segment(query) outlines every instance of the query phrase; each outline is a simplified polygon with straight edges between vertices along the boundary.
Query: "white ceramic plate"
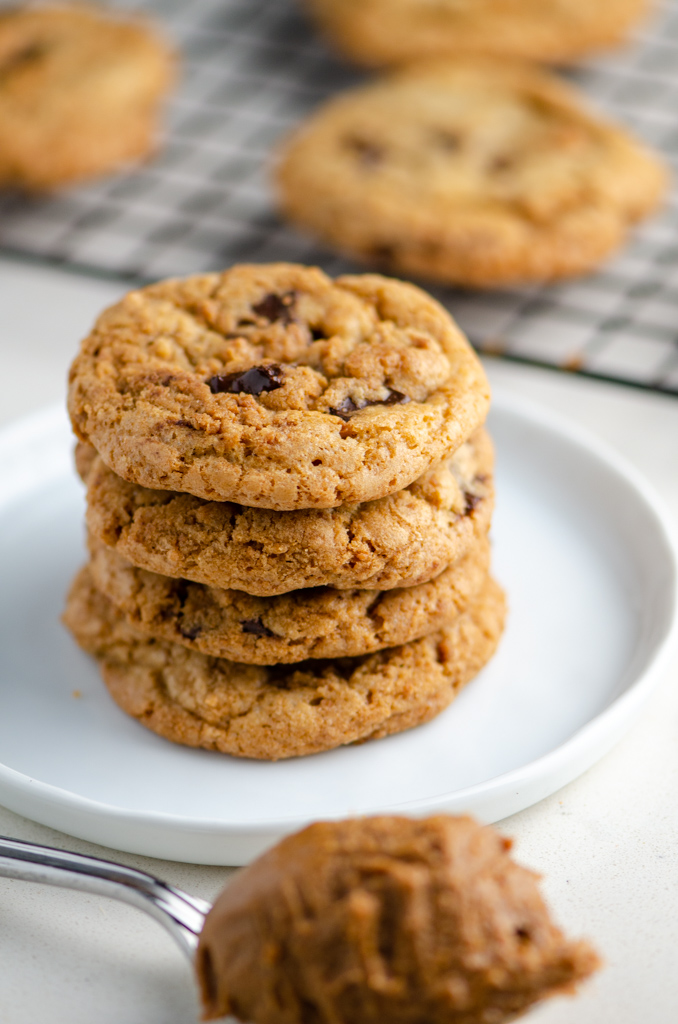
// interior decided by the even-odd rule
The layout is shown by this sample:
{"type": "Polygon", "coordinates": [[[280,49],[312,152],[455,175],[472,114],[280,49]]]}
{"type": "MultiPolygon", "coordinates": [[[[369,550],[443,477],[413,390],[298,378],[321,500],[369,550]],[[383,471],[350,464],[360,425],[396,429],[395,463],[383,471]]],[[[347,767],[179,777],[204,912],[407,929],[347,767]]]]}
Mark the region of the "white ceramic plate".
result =
{"type": "Polygon", "coordinates": [[[498,449],[494,561],[496,575],[509,592],[510,612],[507,631],[495,659],[446,712],[427,725],[385,740],[276,764],[260,763],[179,747],[157,737],[120,712],[107,695],[92,661],[78,650],[58,620],[65,591],[83,557],[83,492],[71,466],[72,441],[63,411],[50,410],[0,433],[0,561],[3,583],[0,595],[0,803],[37,821],[106,846],[163,858],[214,864],[243,864],[276,839],[313,819],[389,811],[415,813],[470,811],[489,823],[549,796],[600,758],[633,723],[657,676],[675,624],[676,556],[664,516],[641,478],[598,441],[550,414],[505,396],[495,398],[490,424],[498,449]]]}

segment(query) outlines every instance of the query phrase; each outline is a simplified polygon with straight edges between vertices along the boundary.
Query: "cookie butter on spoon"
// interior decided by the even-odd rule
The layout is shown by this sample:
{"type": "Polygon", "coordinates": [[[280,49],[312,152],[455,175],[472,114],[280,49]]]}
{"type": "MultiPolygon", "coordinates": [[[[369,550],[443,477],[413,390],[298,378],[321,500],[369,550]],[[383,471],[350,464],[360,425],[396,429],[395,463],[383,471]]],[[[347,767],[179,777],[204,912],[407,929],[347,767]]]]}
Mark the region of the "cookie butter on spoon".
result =
{"type": "Polygon", "coordinates": [[[537,875],[510,860],[510,841],[464,817],[437,816],[422,820],[382,817],[316,824],[285,840],[238,875],[217,900],[204,925],[196,958],[206,1020],[229,1014],[254,1024],[417,1024],[502,1024],[549,995],[570,991],[600,965],[595,951],[584,941],[569,942],[551,921],[537,887],[537,875]]]}

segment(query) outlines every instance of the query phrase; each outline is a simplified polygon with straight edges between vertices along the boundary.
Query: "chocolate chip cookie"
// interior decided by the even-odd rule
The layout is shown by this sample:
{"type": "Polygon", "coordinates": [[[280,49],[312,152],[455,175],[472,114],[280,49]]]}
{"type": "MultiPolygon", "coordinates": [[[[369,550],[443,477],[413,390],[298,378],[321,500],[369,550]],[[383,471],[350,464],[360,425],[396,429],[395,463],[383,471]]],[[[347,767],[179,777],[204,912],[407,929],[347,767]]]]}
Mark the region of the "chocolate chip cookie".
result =
{"type": "Polygon", "coordinates": [[[0,183],[38,191],[104,174],[150,154],[157,144],[159,107],[175,76],[174,57],[167,43],[143,21],[118,16],[81,4],[10,8],[0,14],[0,183]]]}
{"type": "Polygon", "coordinates": [[[439,63],[420,64],[332,99],[299,128],[280,152],[276,175],[281,211],[295,223],[357,258],[405,274],[476,287],[556,279],[589,272],[625,241],[629,226],[655,208],[666,190],[667,174],[659,160],[623,131],[586,112],[576,91],[546,72],[507,61],[466,57],[439,63]]]}
{"type": "Polygon", "coordinates": [[[503,0],[306,0],[307,6],[329,38],[350,58],[366,66],[406,63],[418,58],[429,58],[471,53],[522,58],[539,62],[566,62],[595,50],[620,43],[650,7],[647,0],[503,0]]]}
{"type": "Polygon", "coordinates": [[[502,631],[505,611],[503,591],[489,579],[471,606],[448,626],[429,637],[360,658],[303,662],[291,667],[259,667],[208,657],[167,641],[148,638],[129,625],[108,599],[94,588],[87,567],[78,575],[69,596],[64,621],[82,648],[96,656],[107,688],[120,707],[149,729],[175,742],[243,757],[272,760],[310,754],[351,743],[387,736],[426,722],[444,709],[493,654],[502,631]]]}
{"type": "Polygon", "coordinates": [[[445,462],[429,470],[407,488],[381,499],[327,510],[300,510],[283,513],[206,500],[188,494],[144,488],[121,479],[96,457],[87,476],[87,522],[90,533],[136,566],[160,574],[260,596],[272,596],[303,588],[322,586],[387,590],[427,582],[462,556],[489,528],[493,503],[493,448],[487,432],[480,430],[445,462]]]}
{"type": "Polygon", "coordinates": [[[444,308],[415,286],[375,275],[347,276],[333,281],[317,269],[288,264],[236,266],[224,272],[165,282],[136,291],[102,314],[74,362],[70,373],[69,410],[76,435],[96,448],[107,465],[124,479],[148,487],[184,492],[206,499],[277,510],[320,509],[382,497],[409,485],[427,469],[460,446],[485,418],[489,400],[488,385],[477,357],[444,308]]]}
{"type": "Polygon", "coordinates": [[[147,635],[172,641],[204,654],[250,664],[269,665],[298,662],[311,658],[336,658],[361,655],[414,640],[440,629],[466,608],[486,580],[489,570],[490,552],[488,538],[482,537],[460,560],[431,581],[414,587],[387,591],[325,588],[318,587],[270,598],[253,597],[240,591],[222,589],[170,578],[136,568],[101,542],[90,539],[90,570],[94,584],[125,616],[128,623],[147,635]]]}

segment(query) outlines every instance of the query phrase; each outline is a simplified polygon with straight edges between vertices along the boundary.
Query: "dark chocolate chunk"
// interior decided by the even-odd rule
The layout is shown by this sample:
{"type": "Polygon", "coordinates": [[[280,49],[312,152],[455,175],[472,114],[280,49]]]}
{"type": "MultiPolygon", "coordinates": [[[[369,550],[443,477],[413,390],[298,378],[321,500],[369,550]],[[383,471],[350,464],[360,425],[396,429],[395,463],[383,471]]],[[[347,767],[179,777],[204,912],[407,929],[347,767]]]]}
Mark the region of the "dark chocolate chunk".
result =
{"type": "Polygon", "coordinates": [[[263,300],[252,307],[254,313],[272,322],[282,322],[285,326],[294,321],[293,311],[293,307],[296,300],[296,294],[293,290],[279,295],[274,293],[266,295],[263,300]]]}
{"type": "Polygon", "coordinates": [[[373,402],[368,404],[382,404],[387,405],[404,404],[410,401],[409,396],[405,395],[405,394],[395,390],[389,389],[390,391],[389,395],[384,399],[379,402],[373,402]]]}
{"type": "Polygon", "coordinates": [[[464,492],[465,504],[464,515],[468,515],[473,512],[482,499],[480,495],[479,495],[466,491],[464,492]]]}
{"type": "Polygon", "coordinates": [[[28,45],[8,55],[4,61],[0,62],[0,77],[4,77],[20,69],[22,65],[31,64],[43,57],[47,51],[47,47],[43,44],[35,42],[28,45]]]}
{"type": "Polygon", "coordinates": [[[454,152],[460,150],[462,139],[459,134],[447,129],[438,129],[434,135],[434,139],[439,148],[449,152],[454,152]]]}
{"type": "Polygon", "coordinates": [[[244,371],[227,374],[217,374],[206,382],[213,394],[222,393],[242,393],[256,395],[278,389],[284,382],[282,368],[274,363],[263,366],[256,366],[244,371]]]}
{"type": "Polygon", "coordinates": [[[368,168],[377,166],[384,159],[385,153],[384,148],[373,142],[357,136],[350,136],[345,139],[345,144],[355,153],[359,160],[361,166],[368,168]]]}
{"type": "Polygon", "coordinates": [[[490,165],[490,172],[493,173],[500,174],[513,168],[515,164],[515,158],[505,154],[504,155],[500,155],[494,158],[490,165]]]}
{"type": "Polygon", "coordinates": [[[352,412],[356,411],[360,407],[356,405],[350,397],[345,397],[337,406],[330,409],[330,413],[339,417],[345,420],[349,419],[352,412]]]}
{"type": "Polygon", "coordinates": [[[257,636],[270,637],[274,637],[276,634],[266,627],[263,623],[260,618],[257,619],[245,620],[241,622],[241,626],[244,633],[252,634],[257,636]]]}
{"type": "Polygon", "coordinates": [[[348,420],[353,412],[366,408],[370,406],[402,404],[409,402],[410,400],[408,396],[396,390],[389,389],[389,393],[386,398],[379,400],[375,400],[361,403],[360,405],[356,405],[350,397],[344,398],[339,405],[330,409],[330,413],[336,415],[345,420],[348,420]]]}

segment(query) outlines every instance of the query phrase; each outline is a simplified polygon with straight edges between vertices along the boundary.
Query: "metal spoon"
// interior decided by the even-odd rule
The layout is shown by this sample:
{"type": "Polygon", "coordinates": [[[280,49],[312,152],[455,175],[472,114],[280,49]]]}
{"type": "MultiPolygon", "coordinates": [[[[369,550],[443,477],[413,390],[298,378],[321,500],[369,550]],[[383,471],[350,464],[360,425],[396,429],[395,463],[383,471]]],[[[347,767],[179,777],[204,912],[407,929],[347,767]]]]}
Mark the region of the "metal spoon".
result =
{"type": "Polygon", "coordinates": [[[192,896],[146,873],[108,861],[0,836],[0,876],[79,890],[116,899],[130,904],[154,917],[170,933],[189,960],[193,963],[200,933],[211,904],[204,900],[192,896]]]}

